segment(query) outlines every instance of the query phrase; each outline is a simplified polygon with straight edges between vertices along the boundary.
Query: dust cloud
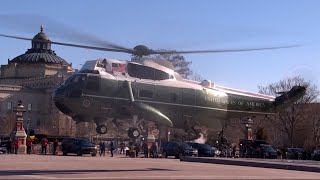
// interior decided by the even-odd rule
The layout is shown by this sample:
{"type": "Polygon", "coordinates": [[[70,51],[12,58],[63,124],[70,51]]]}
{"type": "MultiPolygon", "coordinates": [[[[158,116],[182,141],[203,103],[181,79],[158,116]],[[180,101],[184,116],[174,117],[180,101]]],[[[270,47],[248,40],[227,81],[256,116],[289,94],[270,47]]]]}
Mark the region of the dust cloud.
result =
{"type": "Polygon", "coordinates": [[[201,136],[197,139],[193,140],[193,142],[201,144],[205,144],[205,143],[207,140],[202,133],[198,134],[201,136]]]}

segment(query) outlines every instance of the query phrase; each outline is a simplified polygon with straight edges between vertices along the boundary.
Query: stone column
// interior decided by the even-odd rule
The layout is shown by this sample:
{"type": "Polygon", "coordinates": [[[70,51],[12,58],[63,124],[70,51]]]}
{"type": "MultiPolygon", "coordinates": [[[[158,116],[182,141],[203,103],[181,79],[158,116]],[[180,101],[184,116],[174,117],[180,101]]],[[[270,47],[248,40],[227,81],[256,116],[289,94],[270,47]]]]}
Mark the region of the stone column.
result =
{"type": "Polygon", "coordinates": [[[17,105],[18,106],[14,108],[14,112],[16,112],[16,131],[15,138],[18,138],[20,142],[20,145],[17,153],[20,154],[26,154],[26,139],[27,135],[23,126],[24,119],[23,118],[23,113],[26,112],[26,108],[22,105],[22,101],[20,100],[19,100],[17,105]]]}
{"type": "Polygon", "coordinates": [[[152,126],[148,126],[147,125],[148,131],[147,140],[146,138],[147,142],[146,140],[149,149],[150,149],[152,145],[155,141],[155,137],[152,132],[152,128],[154,128],[152,126]]]}

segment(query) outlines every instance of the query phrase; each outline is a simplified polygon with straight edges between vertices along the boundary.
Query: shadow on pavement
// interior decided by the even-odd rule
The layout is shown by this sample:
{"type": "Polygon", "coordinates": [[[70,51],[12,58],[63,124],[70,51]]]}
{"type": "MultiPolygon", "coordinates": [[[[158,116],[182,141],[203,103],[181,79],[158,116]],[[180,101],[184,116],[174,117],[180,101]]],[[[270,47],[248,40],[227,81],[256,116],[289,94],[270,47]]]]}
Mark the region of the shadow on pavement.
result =
{"type": "Polygon", "coordinates": [[[122,169],[108,170],[0,170],[0,176],[20,175],[39,175],[58,174],[72,174],[91,173],[95,173],[118,172],[138,172],[157,171],[177,171],[175,170],[170,169],[152,168],[147,168],[143,169],[130,169],[126,170],[122,169]]]}

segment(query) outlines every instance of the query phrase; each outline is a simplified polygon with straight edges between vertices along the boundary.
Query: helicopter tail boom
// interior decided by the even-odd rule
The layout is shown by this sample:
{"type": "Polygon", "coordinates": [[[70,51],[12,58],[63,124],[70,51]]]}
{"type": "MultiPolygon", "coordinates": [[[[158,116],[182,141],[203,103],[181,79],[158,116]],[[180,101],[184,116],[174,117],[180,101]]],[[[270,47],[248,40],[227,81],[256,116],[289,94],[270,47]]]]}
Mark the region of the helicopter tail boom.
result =
{"type": "Polygon", "coordinates": [[[281,95],[275,98],[275,102],[274,103],[277,110],[279,109],[283,109],[291,105],[305,95],[306,91],[306,87],[302,86],[294,86],[290,91],[286,92],[282,92],[281,95]]]}

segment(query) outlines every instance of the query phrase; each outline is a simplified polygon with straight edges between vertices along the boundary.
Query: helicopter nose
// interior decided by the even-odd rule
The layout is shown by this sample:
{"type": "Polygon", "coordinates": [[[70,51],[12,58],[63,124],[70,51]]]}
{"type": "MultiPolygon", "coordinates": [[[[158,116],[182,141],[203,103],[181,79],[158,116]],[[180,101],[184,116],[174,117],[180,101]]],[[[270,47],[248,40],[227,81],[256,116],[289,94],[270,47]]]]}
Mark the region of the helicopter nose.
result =
{"type": "Polygon", "coordinates": [[[59,87],[54,91],[54,92],[52,96],[54,102],[57,108],[63,113],[67,115],[71,115],[72,113],[71,109],[66,105],[66,98],[65,93],[63,88],[59,87]]]}

